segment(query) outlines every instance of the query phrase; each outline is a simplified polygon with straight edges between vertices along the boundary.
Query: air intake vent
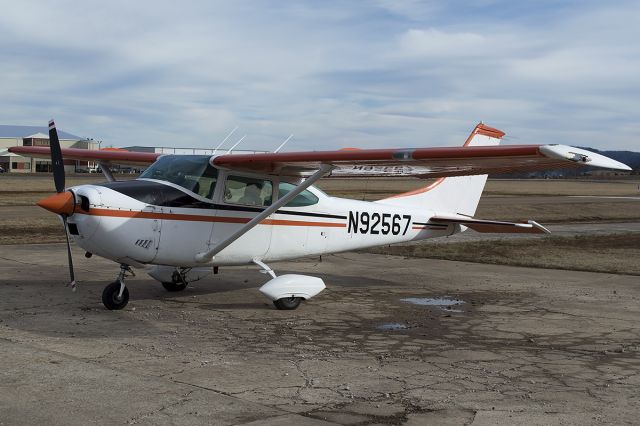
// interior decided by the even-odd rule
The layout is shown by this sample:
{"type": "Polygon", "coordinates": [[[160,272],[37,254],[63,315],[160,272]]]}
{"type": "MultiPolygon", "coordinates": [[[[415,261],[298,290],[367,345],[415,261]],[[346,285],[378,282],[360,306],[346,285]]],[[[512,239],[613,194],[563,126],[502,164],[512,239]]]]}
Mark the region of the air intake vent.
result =
{"type": "Polygon", "coordinates": [[[88,197],[81,195],[79,196],[80,200],[80,206],[83,211],[88,212],[89,212],[90,206],[90,202],[88,198],[88,197]]]}
{"type": "Polygon", "coordinates": [[[152,245],[153,241],[152,239],[138,239],[137,241],[136,239],[135,245],[146,249],[150,247],[152,245]]]}
{"type": "Polygon", "coordinates": [[[68,223],[68,225],[69,233],[72,235],[79,235],[79,233],[77,225],[74,223],[68,223]]]}

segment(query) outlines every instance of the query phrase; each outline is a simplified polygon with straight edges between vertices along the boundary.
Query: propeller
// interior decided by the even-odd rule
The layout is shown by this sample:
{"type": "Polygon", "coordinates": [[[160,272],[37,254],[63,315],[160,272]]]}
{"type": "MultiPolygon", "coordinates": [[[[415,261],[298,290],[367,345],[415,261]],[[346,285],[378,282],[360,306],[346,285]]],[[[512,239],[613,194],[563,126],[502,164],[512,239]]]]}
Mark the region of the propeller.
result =
{"type": "MultiPolygon", "coordinates": [[[[54,180],[56,191],[59,194],[65,193],[65,177],[64,164],[58,136],[54,121],[52,119],[49,123],[49,129],[50,149],[53,172],[54,180]]],[[[74,292],[76,289],[76,284],[71,250],[69,236],[67,219],[70,213],[61,213],[60,216],[63,222],[65,233],[67,248],[69,271],[71,282],[68,284],[74,292]]],[[[72,198],[73,194],[69,193],[72,198]]]]}

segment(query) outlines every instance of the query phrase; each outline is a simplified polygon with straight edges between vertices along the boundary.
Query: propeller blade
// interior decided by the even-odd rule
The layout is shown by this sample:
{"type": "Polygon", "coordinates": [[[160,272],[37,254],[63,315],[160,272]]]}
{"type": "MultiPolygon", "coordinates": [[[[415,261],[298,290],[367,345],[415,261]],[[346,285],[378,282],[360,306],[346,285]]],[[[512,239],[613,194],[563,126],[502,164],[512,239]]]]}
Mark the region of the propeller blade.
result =
{"type": "Polygon", "coordinates": [[[57,132],[54,121],[50,119],[49,124],[49,129],[50,149],[53,172],[56,191],[59,193],[63,192],[65,188],[65,175],[63,159],[61,149],[57,132]]]}
{"type": "Polygon", "coordinates": [[[68,262],[71,282],[67,285],[71,287],[72,291],[76,291],[76,284],[73,263],[70,242],[68,234],[68,228],[67,219],[66,215],[60,215],[63,221],[67,246],[68,262]]]}

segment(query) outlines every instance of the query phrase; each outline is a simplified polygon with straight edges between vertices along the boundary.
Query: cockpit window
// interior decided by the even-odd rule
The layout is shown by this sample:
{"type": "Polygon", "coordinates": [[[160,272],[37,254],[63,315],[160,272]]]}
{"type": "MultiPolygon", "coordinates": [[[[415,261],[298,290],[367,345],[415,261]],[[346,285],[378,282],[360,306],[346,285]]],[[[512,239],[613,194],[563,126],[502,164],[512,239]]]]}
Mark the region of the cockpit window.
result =
{"type": "Polygon", "coordinates": [[[209,162],[209,156],[177,155],[166,155],[159,159],[140,175],[140,178],[162,180],[176,184],[205,198],[212,198],[217,180],[218,174],[217,169],[211,166],[209,162]]]}

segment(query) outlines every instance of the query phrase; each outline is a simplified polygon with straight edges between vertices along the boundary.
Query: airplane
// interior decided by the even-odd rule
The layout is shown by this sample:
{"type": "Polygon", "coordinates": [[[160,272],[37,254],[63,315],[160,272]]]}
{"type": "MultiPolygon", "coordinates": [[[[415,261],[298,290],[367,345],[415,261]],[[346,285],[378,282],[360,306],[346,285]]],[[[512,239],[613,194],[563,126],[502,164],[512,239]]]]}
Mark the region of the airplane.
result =
{"type": "Polygon", "coordinates": [[[508,233],[549,233],[547,229],[533,220],[520,223],[480,219],[474,217],[488,174],[588,166],[621,170],[632,170],[624,164],[599,154],[565,145],[498,145],[505,133],[482,123],[477,124],[462,146],[390,149],[351,149],[324,151],[207,155],[179,155],[61,148],[53,119],[49,124],[50,147],[11,147],[9,151],[21,155],[52,159],[56,193],[36,203],[61,217],[65,229],[71,288],[76,287],[69,235],[90,257],[94,254],[118,263],[120,270],[115,280],[104,288],[101,301],[108,310],[124,309],[129,300],[126,278],[135,274],[132,267],[143,268],[169,292],[183,291],[189,283],[217,273],[220,266],[253,264],[272,278],[259,289],[279,310],[291,310],[326,289],[322,278],[295,274],[276,275],[267,263],[297,258],[448,236],[471,229],[477,232],[508,233]],[[323,177],[374,177],[437,178],[421,188],[371,202],[329,196],[313,185],[323,177]],[[107,182],[65,188],[64,159],[98,162],[107,182]],[[116,181],[111,170],[114,164],[142,166],[147,168],[136,180],[116,181]]]}

